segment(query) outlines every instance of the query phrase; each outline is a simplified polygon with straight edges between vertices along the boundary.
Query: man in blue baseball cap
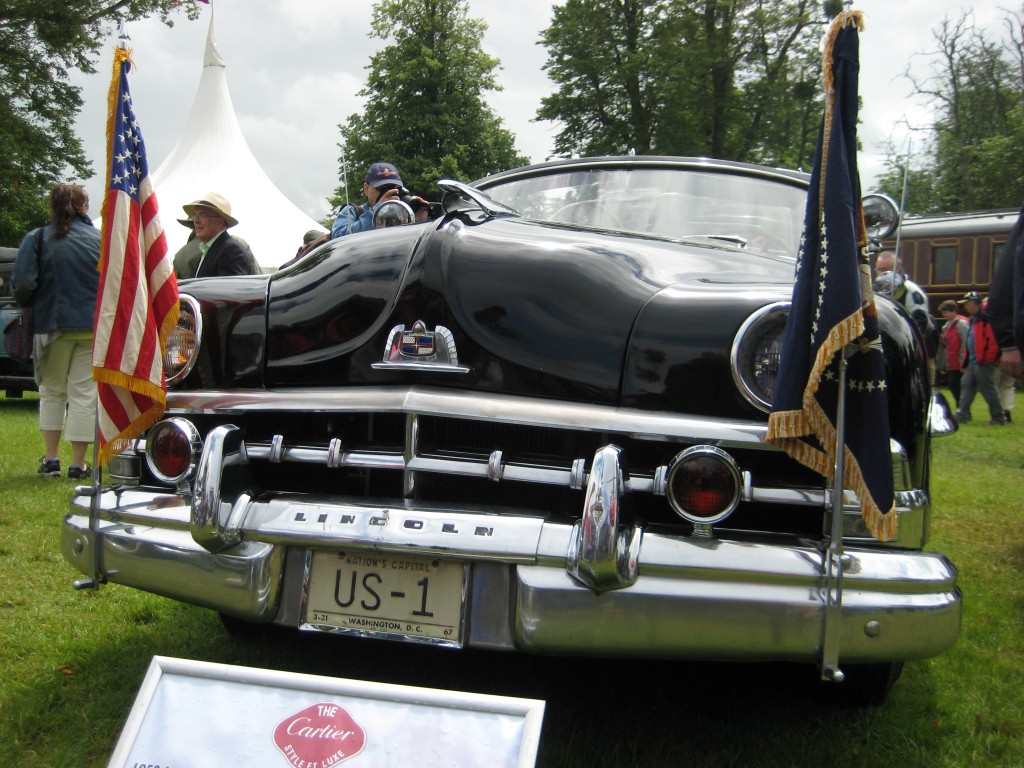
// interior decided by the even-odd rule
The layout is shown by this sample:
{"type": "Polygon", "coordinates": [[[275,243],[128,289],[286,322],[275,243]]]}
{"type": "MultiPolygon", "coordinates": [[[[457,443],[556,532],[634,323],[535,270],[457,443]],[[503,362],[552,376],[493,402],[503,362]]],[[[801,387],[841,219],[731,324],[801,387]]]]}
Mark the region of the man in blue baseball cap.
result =
{"type": "Polygon", "coordinates": [[[368,169],[364,178],[363,191],[367,199],[367,206],[362,206],[350,203],[341,208],[331,229],[331,239],[349,234],[373,229],[372,219],[374,211],[385,201],[399,199],[404,186],[398,170],[395,165],[385,162],[374,162],[368,169]]]}

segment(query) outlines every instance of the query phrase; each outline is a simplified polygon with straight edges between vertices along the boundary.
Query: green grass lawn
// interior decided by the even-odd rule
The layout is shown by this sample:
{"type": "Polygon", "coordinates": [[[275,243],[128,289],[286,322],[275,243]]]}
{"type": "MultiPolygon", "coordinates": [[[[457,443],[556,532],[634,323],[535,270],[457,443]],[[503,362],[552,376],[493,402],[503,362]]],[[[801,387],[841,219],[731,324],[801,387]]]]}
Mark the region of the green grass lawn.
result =
{"type": "Polygon", "coordinates": [[[1024,760],[1024,405],[1015,409],[1016,423],[989,428],[983,402],[976,402],[973,422],[934,444],[932,547],[946,552],[959,568],[964,598],[964,626],[959,643],[942,657],[909,663],[885,706],[853,710],[835,704],[817,684],[815,669],[783,664],[707,664],[649,661],[522,658],[506,654],[448,651],[273,630],[256,639],[229,636],[214,613],[114,585],[78,593],[70,585],[79,576],[59,555],[59,530],[73,483],[35,477],[42,444],[36,425],[36,401],[0,399],[0,748],[0,767],[105,766],[153,654],[351,678],[545,699],[547,704],[538,766],[726,766],[859,768],[863,766],[1019,768],[1024,760]]]}

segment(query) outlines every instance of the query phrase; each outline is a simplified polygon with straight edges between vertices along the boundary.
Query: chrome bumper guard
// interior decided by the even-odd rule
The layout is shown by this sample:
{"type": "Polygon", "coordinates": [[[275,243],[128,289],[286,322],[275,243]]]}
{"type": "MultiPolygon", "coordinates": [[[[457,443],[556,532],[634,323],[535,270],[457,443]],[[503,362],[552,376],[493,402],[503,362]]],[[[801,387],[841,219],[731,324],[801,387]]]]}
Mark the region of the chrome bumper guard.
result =
{"type": "MultiPolygon", "coordinates": [[[[104,579],[255,621],[298,626],[302,573],[295,565],[309,549],[350,549],[447,558],[471,564],[471,588],[467,591],[468,645],[542,652],[699,658],[821,660],[822,630],[829,602],[825,549],[821,542],[758,543],[684,536],[651,528],[644,531],[621,517],[619,502],[624,486],[617,447],[599,449],[589,474],[585,506],[579,523],[555,522],[525,513],[397,500],[391,505],[360,499],[302,494],[253,494],[246,449],[235,427],[223,426],[208,435],[197,473],[193,499],[138,489],[105,490],[96,500],[100,521],[90,530],[90,497],[75,497],[61,536],[64,556],[85,574],[97,549],[104,579]]],[[[953,645],[960,631],[961,600],[954,567],[942,554],[847,546],[843,564],[843,595],[838,631],[843,662],[894,661],[935,656],[953,645]]]]}

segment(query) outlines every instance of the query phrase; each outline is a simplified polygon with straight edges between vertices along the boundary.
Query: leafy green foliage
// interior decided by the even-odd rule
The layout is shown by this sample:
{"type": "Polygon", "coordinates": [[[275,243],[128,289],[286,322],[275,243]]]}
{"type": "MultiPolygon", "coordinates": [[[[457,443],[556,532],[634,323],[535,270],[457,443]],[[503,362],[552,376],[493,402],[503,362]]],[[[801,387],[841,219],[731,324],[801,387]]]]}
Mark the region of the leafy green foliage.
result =
{"type": "Polygon", "coordinates": [[[487,25],[481,20],[468,18],[467,0],[378,0],[374,10],[371,35],[391,42],[371,58],[366,86],[359,94],[369,97],[363,113],[351,115],[341,129],[342,166],[347,162],[347,198],[344,182],[330,201],[332,205],[361,199],[361,183],[366,167],[381,159],[396,164],[408,189],[429,199],[436,197],[435,184],[439,178],[454,178],[466,181],[528,162],[515,149],[514,138],[483,100],[484,92],[499,89],[494,72],[500,62],[484,52],[480,44],[487,25]]]}
{"type": "Polygon", "coordinates": [[[74,134],[74,120],[82,104],[79,89],[69,84],[69,73],[73,68],[88,73],[96,71],[93,63],[105,38],[120,19],[130,21],[156,14],[169,25],[171,13],[184,8],[192,18],[197,13],[196,0],[178,3],[173,0],[74,0],[6,0],[0,7],[0,136],[4,147],[0,157],[0,245],[17,246],[26,230],[45,222],[45,197],[53,183],[89,178],[92,174],[79,138],[74,134]]]}
{"type": "MultiPolygon", "coordinates": [[[[937,45],[929,78],[913,81],[916,94],[929,98],[937,110],[931,138],[924,153],[911,164],[907,210],[920,213],[1020,207],[1024,194],[1024,120],[1024,10],[1006,15],[1004,28],[1010,30],[1008,42],[993,40],[994,31],[975,27],[971,14],[964,13],[956,21],[944,20],[933,32],[937,45]]],[[[906,162],[891,149],[887,161],[889,182],[902,175],[901,164],[906,162]]]]}
{"type": "Polygon", "coordinates": [[[570,0],[554,8],[552,22],[541,38],[548,49],[547,71],[559,89],[542,99],[537,119],[559,121],[563,126],[555,138],[555,152],[564,156],[630,153],[700,155],[798,167],[811,164],[821,112],[820,59],[817,49],[823,20],[814,18],[820,6],[807,0],[790,0],[769,4],[758,1],[696,0],[570,0]]]}

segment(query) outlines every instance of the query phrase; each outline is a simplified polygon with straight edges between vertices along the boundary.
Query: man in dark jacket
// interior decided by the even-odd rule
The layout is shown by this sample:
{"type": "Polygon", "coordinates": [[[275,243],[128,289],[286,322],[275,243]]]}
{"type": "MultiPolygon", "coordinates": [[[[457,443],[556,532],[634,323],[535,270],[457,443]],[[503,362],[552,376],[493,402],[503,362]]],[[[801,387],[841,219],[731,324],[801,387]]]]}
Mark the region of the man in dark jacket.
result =
{"type": "Polygon", "coordinates": [[[996,269],[986,310],[990,320],[1001,351],[1000,364],[1003,372],[1019,380],[1022,375],[1021,349],[1024,345],[1024,211],[1023,209],[1011,231],[996,269]]]}
{"type": "Polygon", "coordinates": [[[232,216],[230,203],[222,196],[216,193],[211,193],[182,207],[193,224],[196,238],[200,243],[200,254],[194,274],[186,275],[190,277],[204,277],[258,274],[260,270],[253,257],[226,231],[239,222],[232,216]]]}

